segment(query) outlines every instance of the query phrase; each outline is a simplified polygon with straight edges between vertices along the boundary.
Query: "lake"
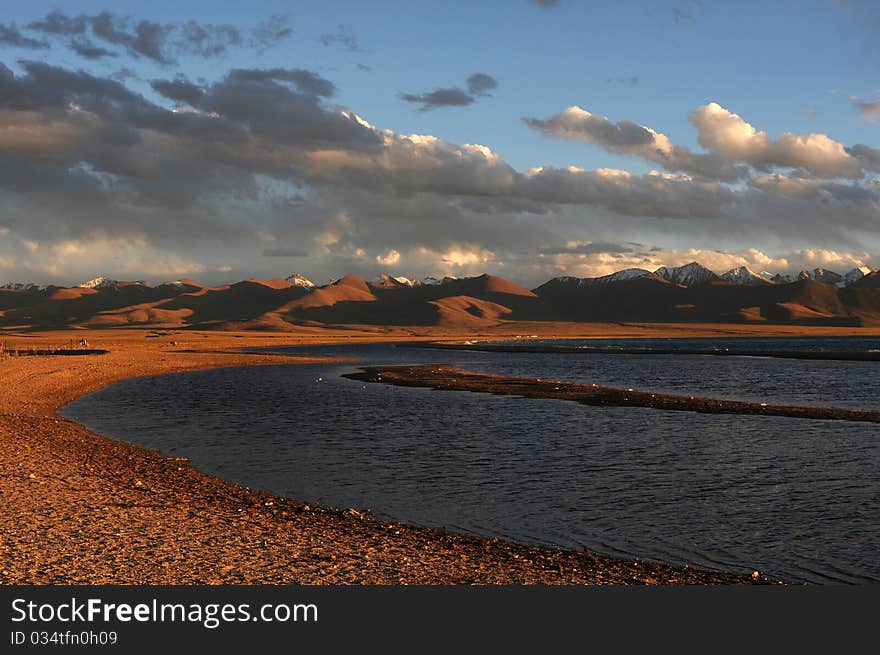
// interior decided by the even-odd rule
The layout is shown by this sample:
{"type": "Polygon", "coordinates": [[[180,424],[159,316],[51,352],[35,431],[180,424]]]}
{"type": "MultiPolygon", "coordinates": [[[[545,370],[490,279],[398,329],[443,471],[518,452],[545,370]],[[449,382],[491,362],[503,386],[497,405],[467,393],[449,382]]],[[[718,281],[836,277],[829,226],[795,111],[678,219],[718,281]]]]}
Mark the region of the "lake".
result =
{"type": "MultiPolygon", "coordinates": [[[[325,505],[371,509],[380,516],[467,533],[722,570],[763,573],[796,581],[823,583],[880,582],[880,428],[875,424],[753,416],[713,415],[637,408],[591,407],[571,402],[366,384],[339,377],[357,362],[218,369],[127,380],[68,404],[61,413],[101,434],[190,459],[199,469],[237,483],[325,505]]],[[[450,363],[473,371],[558,379],[661,392],[784,404],[880,409],[877,362],[669,355],[466,352],[372,344],[278,348],[271,350],[354,358],[365,364],[450,363]]],[[[842,349],[853,345],[823,342],[799,347],[842,349]]],[[[702,346],[723,348],[725,341],[700,339],[702,346]]],[[[737,345],[753,348],[755,339],[736,339],[737,345]]]]}

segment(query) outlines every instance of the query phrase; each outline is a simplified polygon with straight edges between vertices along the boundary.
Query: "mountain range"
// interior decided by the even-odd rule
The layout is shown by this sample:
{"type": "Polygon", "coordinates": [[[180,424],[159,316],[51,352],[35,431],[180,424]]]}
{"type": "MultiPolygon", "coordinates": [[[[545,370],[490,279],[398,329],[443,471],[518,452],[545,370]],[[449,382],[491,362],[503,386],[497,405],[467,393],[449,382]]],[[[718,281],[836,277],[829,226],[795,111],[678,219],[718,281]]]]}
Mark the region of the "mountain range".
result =
{"type": "Polygon", "coordinates": [[[486,274],[468,278],[430,277],[419,280],[401,276],[383,275],[369,282],[352,274],[320,286],[299,274],[267,280],[251,279],[211,288],[188,278],[152,286],[143,281],[121,281],[101,276],[73,287],[10,284],[0,287],[0,327],[34,328],[154,326],[222,329],[299,330],[341,325],[436,326],[463,328],[495,325],[505,321],[764,323],[845,326],[880,325],[880,273],[869,268],[855,269],[844,275],[818,268],[791,279],[765,272],[756,273],[743,266],[719,275],[697,262],[678,267],[662,267],[656,270],[630,269],[595,278],[557,277],[531,290],[503,278],[486,274]]]}

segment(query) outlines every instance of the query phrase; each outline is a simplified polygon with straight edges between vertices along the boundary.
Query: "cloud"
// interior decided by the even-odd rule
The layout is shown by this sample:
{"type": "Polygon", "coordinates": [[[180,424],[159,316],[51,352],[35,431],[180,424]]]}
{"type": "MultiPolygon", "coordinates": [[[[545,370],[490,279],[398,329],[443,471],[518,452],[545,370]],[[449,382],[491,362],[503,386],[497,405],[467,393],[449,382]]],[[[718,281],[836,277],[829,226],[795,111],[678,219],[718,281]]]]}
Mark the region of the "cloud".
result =
{"type": "Polygon", "coordinates": [[[57,282],[60,278],[70,284],[94,277],[96,270],[111,277],[126,279],[140,279],[145,276],[163,278],[199,274],[206,270],[202,263],[190,261],[170,252],[158,250],[143,236],[120,237],[101,232],[93,232],[85,238],[61,239],[48,247],[22,252],[15,266],[32,274],[47,275],[57,282]]]}
{"type": "Polygon", "coordinates": [[[636,156],[661,165],[669,171],[683,171],[704,177],[729,181],[736,179],[742,175],[733,162],[724,160],[712,154],[693,153],[686,147],[674,145],[667,136],[650,128],[627,120],[613,122],[606,116],[594,114],[578,106],[573,106],[547,119],[528,117],[522,118],[525,124],[549,137],[580,140],[595,144],[610,152],[636,156]]]}
{"type": "Polygon", "coordinates": [[[287,39],[293,35],[294,30],[290,23],[289,17],[285,15],[275,15],[258,24],[251,30],[251,35],[249,41],[251,46],[262,52],[287,39]]]}
{"type": "Polygon", "coordinates": [[[301,248],[295,248],[286,247],[282,248],[263,249],[262,253],[262,257],[277,258],[282,258],[305,257],[309,256],[309,251],[301,248]]]}
{"type": "Polygon", "coordinates": [[[860,160],[864,168],[876,172],[880,172],[880,150],[863,144],[857,144],[847,149],[848,153],[860,160]]]}
{"type": "Polygon", "coordinates": [[[441,107],[461,107],[473,104],[478,97],[492,97],[488,92],[497,88],[498,84],[497,80],[488,74],[477,72],[467,78],[466,83],[468,91],[455,87],[438,88],[433,91],[419,94],[402,93],[398,96],[406,102],[420,104],[418,111],[424,113],[441,107]]]}
{"type": "Polygon", "coordinates": [[[45,49],[50,46],[45,40],[39,40],[23,35],[19,30],[15,23],[4,24],[0,22],[0,47],[14,47],[32,49],[45,49]]]}
{"type": "Polygon", "coordinates": [[[662,266],[674,267],[697,261],[719,275],[737,267],[746,266],[754,271],[795,275],[802,270],[824,267],[844,273],[858,266],[865,266],[876,260],[870,253],[857,251],[847,252],[825,249],[784,250],[771,254],[754,247],[737,250],[722,250],[707,248],[671,248],[654,247],[646,252],[620,252],[614,249],[589,251],[582,253],[571,252],[549,253],[537,260],[528,260],[539,280],[559,275],[572,275],[580,277],[597,277],[610,274],[627,268],[641,268],[652,272],[662,266]]]}
{"type": "MultiPolygon", "coordinates": [[[[761,258],[743,253],[760,242],[762,252],[832,251],[843,254],[880,251],[876,232],[880,187],[875,179],[824,178],[811,173],[804,160],[796,168],[742,162],[723,155],[742,142],[714,124],[703,131],[720,142],[705,153],[692,153],[651,128],[580,111],[536,123],[536,127],[655,162],[659,170],[639,174],[620,169],[541,166],[519,171],[486,144],[454,144],[429,134],[406,134],[373,126],[352,109],[334,104],[334,82],[304,68],[234,68],[216,78],[195,83],[183,75],[151,80],[145,96],[123,79],[26,60],[16,72],[0,64],[0,218],[8,233],[0,242],[0,257],[15,261],[13,274],[90,277],[122,266],[110,257],[112,238],[141,267],[130,276],[148,277],[152,255],[168,271],[203,265],[206,277],[231,261],[242,275],[277,277],[279,258],[302,257],[298,267],[318,278],[348,272],[374,276],[380,258],[406,274],[494,272],[537,284],[566,264],[583,271],[676,262],[690,255],[712,257],[710,246],[722,241],[729,249],[711,261],[730,263],[732,254],[757,267],[761,258]],[[713,175],[711,164],[736,171],[729,179],[713,175]],[[88,257],[92,240],[100,256],[88,257]],[[685,165],[701,172],[670,170],[685,165]],[[25,242],[41,244],[32,253],[25,242]]],[[[877,151],[860,143],[845,150],[866,171],[877,164],[877,151]]],[[[767,138],[760,148],[773,151],[780,141],[767,138]]]]}
{"type": "Polygon", "coordinates": [[[536,6],[546,10],[556,9],[561,6],[561,0],[529,0],[530,3],[536,6]]]}
{"type": "Polygon", "coordinates": [[[488,74],[478,72],[473,74],[467,78],[466,83],[469,92],[474,95],[488,95],[488,92],[497,88],[498,84],[497,80],[488,74]]]}
{"type": "MultiPolygon", "coordinates": [[[[208,59],[225,55],[230,48],[247,46],[262,52],[292,35],[293,31],[286,16],[273,16],[246,32],[231,24],[211,24],[193,20],[177,23],[160,23],[148,20],[137,20],[105,10],[95,14],[68,14],[58,9],[27,25],[28,30],[51,37],[71,37],[65,44],[77,54],[88,59],[97,59],[125,54],[136,59],[146,59],[164,65],[175,63],[177,57],[198,57],[208,59]]],[[[48,47],[48,42],[21,37],[36,42],[48,47]]]]}
{"type": "Polygon", "coordinates": [[[67,36],[84,34],[91,18],[83,14],[72,16],[68,15],[59,10],[54,10],[41,19],[32,22],[27,25],[28,29],[52,35],[62,35],[67,36]]]}
{"type": "Polygon", "coordinates": [[[357,52],[362,51],[357,39],[350,29],[340,24],[337,28],[336,32],[323,34],[319,37],[319,41],[325,46],[329,47],[336,46],[340,47],[345,50],[352,52],[357,52]]]}
{"type": "Polygon", "coordinates": [[[301,93],[318,96],[329,97],[335,93],[335,85],[330,81],[307,69],[290,69],[274,68],[272,69],[233,69],[227,76],[227,80],[233,80],[241,82],[253,82],[257,83],[270,82],[288,82],[293,84],[301,93]]]}
{"type": "Polygon", "coordinates": [[[68,46],[78,55],[87,59],[91,59],[114,58],[118,56],[117,53],[97,45],[87,38],[74,38],[69,41],[68,46]]]}
{"type": "Polygon", "coordinates": [[[415,94],[401,93],[399,97],[406,102],[420,104],[419,112],[425,112],[442,107],[455,107],[468,106],[474,102],[474,97],[462,90],[456,87],[451,87],[447,88],[438,88],[433,91],[419,94],[415,94]]]}
{"type": "Polygon", "coordinates": [[[699,108],[690,116],[690,121],[697,130],[699,143],[714,153],[729,160],[745,162],[756,167],[777,166],[803,169],[815,176],[827,178],[843,177],[856,179],[863,175],[858,160],[847,153],[845,147],[824,134],[797,135],[786,132],[774,141],[765,132],[757,130],[738,115],[713,102],[699,108]]]}
{"type": "Polygon", "coordinates": [[[634,76],[630,76],[612,77],[606,78],[606,83],[614,83],[632,87],[638,86],[640,80],[638,76],[632,75],[634,76]]]}
{"type": "Polygon", "coordinates": [[[763,131],[757,130],[738,115],[713,102],[698,108],[690,117],[690,122],[696,129],[700,145],[707,149],[709,153],[694,153],[689,148],[673,144],[667,136],[651,128],[628,121],[613,122],[608,117],[594,114],[575,105],[547,119],[524,117],[525,124],[548,136],[566,139],[577,139],[596,144],[612,153],[633,155],[661,165],[668,171],[682,171],[702,177],[730,182],[747,175],[743,167],[748,166],[764,171],[777,167],[798,169],[799,174],[824,178],[861,178],[863,173],[859,160],[848,153],[844,145],[823,134],[798,135],[786,132],[774,141],[763,131]]]}
{"type": "Polygon", "coordinates": [[[205,58],[213,58],[224,54],[231,47],[240,45],[244,39],[239,29],[229,24],[218,25],[204,24],[191,20],[177,27],[178,33],[175,45],[179,52],[195,55],[205,58]]]}
{"type": "Polygon", "coordinates": [[[870,101],[863,100],[855,96],[850,97],[850,102],[859,110],[860,116],[866,120],[874,121],[880,118],[880,100],[870,101]]]}
{"type": "Polygon", "coordinates": [[[164,25],[148,20],[143,20],[135,22],[107,11],[103,11],[90,19],[91,28],[95,37],[113,45],[121,46],[132,56],[146,58],[162,64],[169,64],[173,62],[173,58],[165,52],[166,41],[173,28],[169,25],[164,25]]]}
{"type": "Polygon", "coordinates": [[[173,100],[195,106],[204,95],[204,89],[201,87],[190,82],[184,78],[179,78],[172,80],[157,79],[150,82],[150,86],[158,93],[167,98],[173,100]]]}
{"type": "Polygon", "coordinates": [[[538,252],[542,254],[572,254],[585,255],[610,253],[621,254],[626,254],[633,253],[634,249],[630,246],[615,243],[603,242],[593,242],[571,241],[564,244],[552,246],[539,247],[538,252]]]}
{"type": "Polygon", "coordinates": [[[377,255],[375,259],[378,264],[382,266],[393,266],[399,263],[401,255],[397,250],[390,249],[383,255],[377,255]]]}

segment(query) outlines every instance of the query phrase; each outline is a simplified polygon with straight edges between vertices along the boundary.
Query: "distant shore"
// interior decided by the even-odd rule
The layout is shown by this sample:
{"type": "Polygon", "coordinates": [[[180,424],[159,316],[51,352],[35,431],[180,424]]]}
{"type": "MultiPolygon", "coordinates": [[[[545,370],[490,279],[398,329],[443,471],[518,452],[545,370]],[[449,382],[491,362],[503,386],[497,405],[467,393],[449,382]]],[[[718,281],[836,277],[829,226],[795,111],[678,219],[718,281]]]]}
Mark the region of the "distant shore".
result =
{"type": "MultiPolygon", "coordinates": [[[[0,519],[0,584],[461,584],[748,584],[755,581],[749,575],[705,571],[578,551],[555,550],[379,520],[367,512],[325,508],[232,484],[201,472],[184,460],[100,436],[58,416],[57,410],[74,399],[122,379],[216,367],[306,363],[315,359],[241,353],[242,347],[412,339],[412,332],[390,330],[382,334],[352,329],[332,335],[301,336],[265,333],[219,333],[171,330],[158,340],[150,330],[87,331],[90,344],[109,353],[83,357],[27,356],[0,359],[0,384],[6,393],[0,395],[0,491],[5,503],[0,519]]],[[[6,333],[1,336],[20,347],[48,348],[63,335],[57,333],[6,333]]]]}
{"type": "Polygon", "coordinates": [[[689,411],[701,413],[776,416],[807,419],[834,420],[880,423],[880,411],[780,405],[690,396],[682,396],[630,389],[616,388],[549,379],[506,376],[462,370],[449,365],[432,364],[416,366],[379,366],[359,367],[359,371],[342,376],[355,380],[399,386],[422,387],[450,391],[463,391],[572,401],[594,406],[637,407],[671,411],[689,411]]]}
{"type": "Polygon", "coordinates": [[[485,343],[412,342],[398,345],[405,347],[476,351],[481,352],[526,353],[557,353],[587,355],[687,355],[742,357],[762,357],[792,359],[837,361],[880,361],[880,352],[844,351],[806,351],[771,349],[764,350],[756,349],[732,348],[723,350],[703,348],[657,348],[617,347],[546,345],[531,345],[526,339],[518,343],[505,344],[485,343]]]}

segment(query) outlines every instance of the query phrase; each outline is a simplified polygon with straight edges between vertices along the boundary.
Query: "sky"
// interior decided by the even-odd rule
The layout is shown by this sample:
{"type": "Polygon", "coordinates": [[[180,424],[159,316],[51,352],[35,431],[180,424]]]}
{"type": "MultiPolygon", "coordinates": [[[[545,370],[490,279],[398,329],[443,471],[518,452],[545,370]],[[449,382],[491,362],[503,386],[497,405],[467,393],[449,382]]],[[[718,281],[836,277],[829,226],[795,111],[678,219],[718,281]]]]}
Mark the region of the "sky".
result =
{"type": "Polygon", "coordinates": [[[785,2],[520,0],[472,2],[205,2],[48,2],[34,0],[5,9],[0,20],[0,281],[72,284],[100,275],[158,283],[186,277],[210,284],[302,274],[320,283],[351,273],[372,278],[382,273],[412,277],[493,273],[532,287],[558,275],[594,276],[632,267],[651,269],[699,261],[719,273],[740,265],[772,273],[824,267],[841,272],[880,262],[880,4],[859,0],[785,2]]]}

